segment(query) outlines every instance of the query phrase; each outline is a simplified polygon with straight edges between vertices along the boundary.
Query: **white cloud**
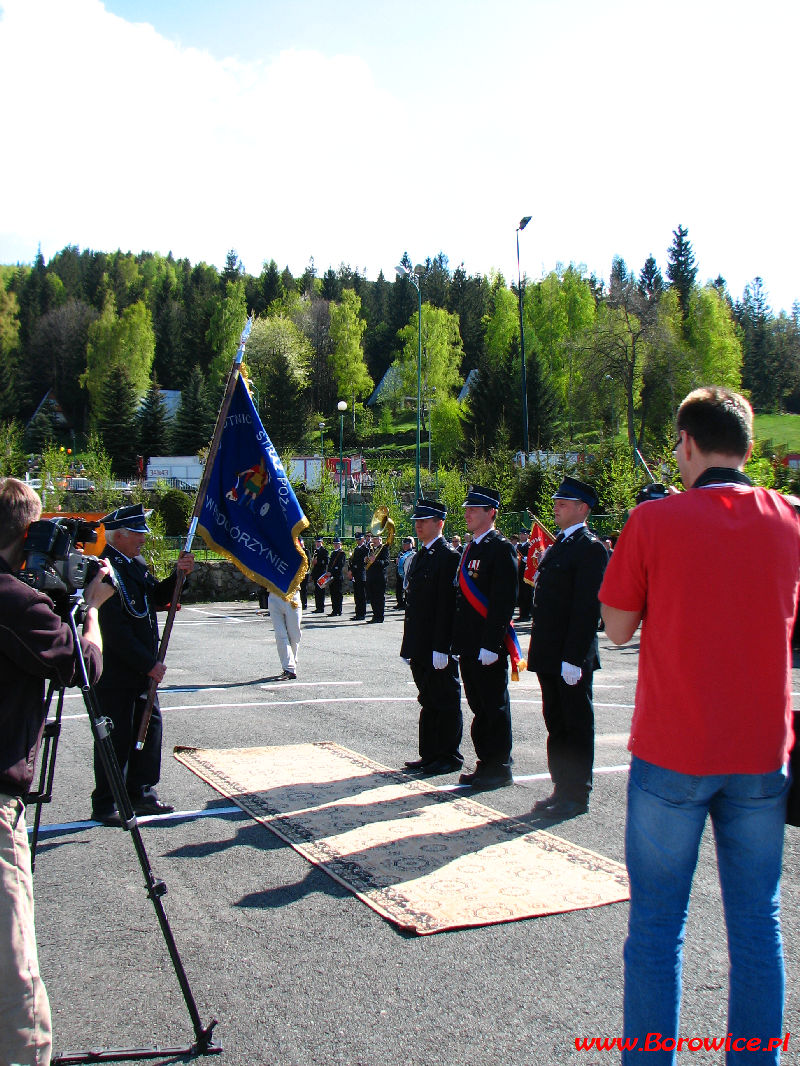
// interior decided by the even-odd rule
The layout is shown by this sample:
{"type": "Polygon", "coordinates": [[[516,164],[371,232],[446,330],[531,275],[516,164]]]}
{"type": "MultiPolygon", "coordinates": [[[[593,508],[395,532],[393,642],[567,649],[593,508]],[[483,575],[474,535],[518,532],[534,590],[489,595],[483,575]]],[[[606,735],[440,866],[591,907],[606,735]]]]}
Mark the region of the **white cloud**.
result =
{"type": "Polygon", "coordinates": [[[299,274],[312,254],[320,271],[340,263],[389,273],[404,249],[416,261],[441,250],[473,274],[499,267],[509,279],[516,273],[514,229],[523,213],[535,217],[520,243],[523,270],[532,276],[572,260],[606,276],[615,253],[637,271],[651,251],[664,268],[673,228],[688,225],[703,279],[725,275],[735,296],[760,272],[777,308],[799,296],[793,252],[800,239],[791,154],[796,75],[792,50],[800,24],[800,5],[730,0],[724,5],[675,0],[667,7],[628,0],[495,1],[488,16],[484,3],[413,5],[403,11],[404,37],[394,40],[380,0],[367,41],[357,10],[336,13],[337,54],[305,48],[304,20],[296,18],[290,31],[265,8],[247,60],[226,59],[170,41],[147,24],[133,24],[107,12],[100,0],[0,0],[0,83],[8,162],[0,172],[0,260],[33,257],[39,240],[46,258],[70,241],[83,247],[147,249],[219,264],[232,246],[252,273],[269,257],[299,274]]]}
{"type": "Polygon", "coordinates": [[[14,229],[29,243],[47,237],[49,255],[69,241],[92,247],[150,249],[220,262],[232,246],[256,273],[264,256],[290,261],[313,254],[321,237],[331,258],[367,246],[383,204],[402,193],[402,179],[392,177],[399,143],[407,139],[407,118],[401,104],[377,88],[367,67],[360,58],[295,51],[282,53],[269,65],[222,62],[205,53],[171,44],[146,25],[133,25],[107,13],[97,0],[9,0],[0,23],[0,94],[17,105],[7,109],[7,134],[24,166],[6,167],[0,175],[0,198],[13,207],[14,229]]]}

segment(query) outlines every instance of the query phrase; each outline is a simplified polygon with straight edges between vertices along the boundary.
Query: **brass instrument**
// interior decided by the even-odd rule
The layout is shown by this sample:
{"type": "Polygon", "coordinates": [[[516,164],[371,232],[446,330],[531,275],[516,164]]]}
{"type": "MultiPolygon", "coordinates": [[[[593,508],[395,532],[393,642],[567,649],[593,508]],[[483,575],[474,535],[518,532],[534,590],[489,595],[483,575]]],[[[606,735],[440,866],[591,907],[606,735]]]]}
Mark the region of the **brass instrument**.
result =
{"type": "Polygon", "coordinates": [[[387,505],[382,505],[376,509],[373,515],[370,526],[370,534],[373,536],[380,536],[384,537],[386,544],[390,546],[393,542],[395,534],[395,524],[389,515],[389,511],[387,505]]]}

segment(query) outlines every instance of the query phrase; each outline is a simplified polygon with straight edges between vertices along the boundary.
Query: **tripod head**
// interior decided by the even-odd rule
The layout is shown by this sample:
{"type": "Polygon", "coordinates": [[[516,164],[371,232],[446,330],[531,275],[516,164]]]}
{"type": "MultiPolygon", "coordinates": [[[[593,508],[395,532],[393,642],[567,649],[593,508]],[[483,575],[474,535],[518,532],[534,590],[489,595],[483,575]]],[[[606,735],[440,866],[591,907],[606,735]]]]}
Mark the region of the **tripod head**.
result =
{"type": "MultiPolygon", "coordinates": [[[[74,518],[55,518],[36,521],[29,526],[23,543],[24,561],[23,568],[17,574],[18,578],[33,588],[46,594],[51,598],[60,617],[65,621],[72,615],[77,604],[79,608],[77,620],[82,623],[85,613],[82,590],[97,574],[100,564],[96,557],[87,555],[76,546],[95,543],[97,539],[97,524],[74,518]]],[[[104,578],[117,587],[113,570],[110,578],[104,578]]]]}

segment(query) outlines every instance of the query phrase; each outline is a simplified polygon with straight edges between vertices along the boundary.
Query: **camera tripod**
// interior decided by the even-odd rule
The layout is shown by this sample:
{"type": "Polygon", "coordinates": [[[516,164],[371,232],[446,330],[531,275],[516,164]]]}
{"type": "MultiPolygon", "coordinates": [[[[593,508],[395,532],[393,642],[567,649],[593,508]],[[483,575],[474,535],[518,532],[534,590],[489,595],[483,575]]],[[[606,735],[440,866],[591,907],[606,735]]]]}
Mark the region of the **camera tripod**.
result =
{"type": "MultiPolygon", "coordinates": [[[[153,904],[164,940],[194,1029],[195,1042],[188,1047],[107,1049],[55,1055],[52,1059],[53,1066],[70,1066],[76,1064],[174,1057],[178,1058],[217,1054],[223,1049],[212,1042],[212,1032],[217,1023],[215,1018],[207,1027],[203,1026],[162,902],[167,890],[165,883],[154,877],[136,817],[111,740],[111,722],[101,714],[94,689],[90,684],[77,626],[84,605],[82,599],[72,596],[70,600],[70,609],[66,619],[73,636],[79,683],[99,756],[116,804],[123,828],[129,832],[144,876],[147,894],[153,904]]],[[[55,717],[45,726],[38,791],[29,794],[28,803],[36,806],[31,841],[31,863],[33,869],[40,825],[41,805],[51,799],[57,747],[61,726],[64,691],[63,687],[59,689],[55,717]]],[[[56,687],[51,681],[47,699],[49,708],[56,687]]]]}

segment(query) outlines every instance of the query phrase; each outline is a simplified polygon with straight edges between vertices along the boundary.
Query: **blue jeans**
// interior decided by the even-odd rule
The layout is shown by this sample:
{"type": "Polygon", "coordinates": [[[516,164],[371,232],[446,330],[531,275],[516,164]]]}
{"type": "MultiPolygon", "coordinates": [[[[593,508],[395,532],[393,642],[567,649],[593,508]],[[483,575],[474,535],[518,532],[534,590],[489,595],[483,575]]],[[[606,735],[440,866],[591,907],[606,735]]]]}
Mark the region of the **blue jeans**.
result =
{"type": "Polygon", "coordinates": [[[779,911],[779,895],[786,802],[789,780],[786,768],[764,774],[693,776],[667,770],[633,757],[628,788],[626,855],[631,895],[629,930],[625,946],[624,1037],[638,1039],[637,1049],[623,1051],[622,1064],[673,1066],[676,1062],[675,1041],[678,1037],[683,945],[691,887],[706,816],[711,815],[728,938],[730,973],[727,1034],[687,1034],[700,1037],[761,1038],[761,1052],[727,1049],[726,1066],[766,1066],[779,1063],[779,1049],[765,1050],[770,1040],[781,1037],[785,982],[779,911]],[[661,1033],[669,1048],[643,1050],[648,1034],[661,1033]]]}

